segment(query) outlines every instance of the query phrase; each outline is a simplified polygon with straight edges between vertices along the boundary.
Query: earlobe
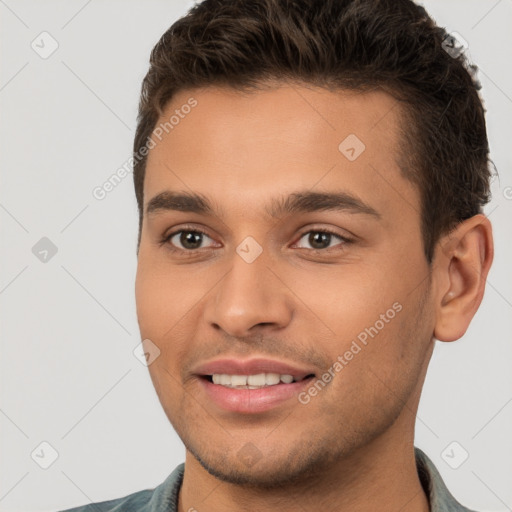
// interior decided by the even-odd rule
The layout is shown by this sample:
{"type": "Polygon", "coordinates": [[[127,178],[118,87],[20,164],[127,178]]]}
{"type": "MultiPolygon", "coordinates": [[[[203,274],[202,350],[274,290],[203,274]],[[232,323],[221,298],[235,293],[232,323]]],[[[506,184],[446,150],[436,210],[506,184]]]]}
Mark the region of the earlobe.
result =
{"type": "Polygon", "coordinates": [[[436,323],[433,336],[440,341],[455,341],[463,336],[482,301],[486,281],[493,257],[493,249],[492,228],[489,220],[482,214],[478,214],[461,223],[438,243],[438,250],[434,261],[436,278],[439,284],[436,308],[436,323]]]}

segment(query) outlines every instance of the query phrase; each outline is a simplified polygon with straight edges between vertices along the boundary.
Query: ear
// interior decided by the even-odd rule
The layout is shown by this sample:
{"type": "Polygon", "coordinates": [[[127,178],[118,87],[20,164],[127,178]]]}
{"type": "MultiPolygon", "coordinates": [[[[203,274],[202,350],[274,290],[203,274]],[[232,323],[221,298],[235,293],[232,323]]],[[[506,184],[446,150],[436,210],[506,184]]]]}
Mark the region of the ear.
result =
{"type": "Polygon", "coordinates": [[[440,341],[454,341],[462,337],[466,331],[483,298],[486,280],[493,258],[494,251],[493,246],[492,229],[489,219],[482,214],[478,214],[462,222],[452,231],[441,238],[437,245],[433,265],[433,272],[436,285],[436,322],[433,336],[440,341]]]}

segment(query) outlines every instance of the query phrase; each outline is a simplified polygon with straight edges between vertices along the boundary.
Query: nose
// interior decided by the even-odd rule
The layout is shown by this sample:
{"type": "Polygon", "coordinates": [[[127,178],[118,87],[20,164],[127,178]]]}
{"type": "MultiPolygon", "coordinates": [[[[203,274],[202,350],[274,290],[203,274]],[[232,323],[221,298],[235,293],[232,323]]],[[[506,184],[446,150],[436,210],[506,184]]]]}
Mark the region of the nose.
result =
{"type": "Polygon", "coordinates": [[[292,295],[273,265],[262,255],[250,264],[245,261],[237,254],[233,254],[231,270],[223,277],[213,291],[205,308],[206,321],[216,329],[221,329],[231,336],[242,337],[252,334],[262,329],[276,330],[284,327],[290,323],[293,314],[292,301],[292,295]]]}

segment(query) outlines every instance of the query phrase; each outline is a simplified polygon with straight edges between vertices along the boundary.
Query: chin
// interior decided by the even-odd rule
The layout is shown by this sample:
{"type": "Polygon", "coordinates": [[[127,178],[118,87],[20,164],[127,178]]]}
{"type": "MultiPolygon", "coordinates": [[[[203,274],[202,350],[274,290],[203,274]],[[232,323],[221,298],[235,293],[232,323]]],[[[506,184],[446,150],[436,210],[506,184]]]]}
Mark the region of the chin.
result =
{"type": "Polygon", "coordinates": [[[223,452],[213,452],[209,447],[201,454],[187,445],[187,449],[207,472],[221,481],[250,488],[265,489],[276,489],[285,486],[311,484],[312,480],[319,477],[323,465],[327,466],[331,462],[328,451],[320,450],[316,452],[305,452],[303,444],[297,443],[295,448],[279,454],[274,447],[267,447],[273,456],[260,452],[252,443],[248,442],[239,451],[223,452]]]}

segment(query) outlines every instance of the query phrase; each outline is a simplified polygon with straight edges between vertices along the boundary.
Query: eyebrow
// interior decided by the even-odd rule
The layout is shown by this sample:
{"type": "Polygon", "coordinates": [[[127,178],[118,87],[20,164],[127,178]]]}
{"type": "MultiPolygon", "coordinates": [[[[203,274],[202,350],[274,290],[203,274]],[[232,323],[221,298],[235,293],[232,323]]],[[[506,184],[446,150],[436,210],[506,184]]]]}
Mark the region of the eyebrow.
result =
{"type": "MultiPolygon", "coordinates": [[[[357,197],[345,192],[323,192],[299,191],[282,198],[274,198],[265,210],[270,217],[277,218],[285,214],[302,213],[321,211],[340,211],[373,216],[381,219],[380,213],[357,197]]],[[[154,215],[164,211],[181,211],[221,217],[220,210],[216,207],[202,194],[187,192],[164,191],[156,195],[146,205],[146,215],[154,215]]]]}

